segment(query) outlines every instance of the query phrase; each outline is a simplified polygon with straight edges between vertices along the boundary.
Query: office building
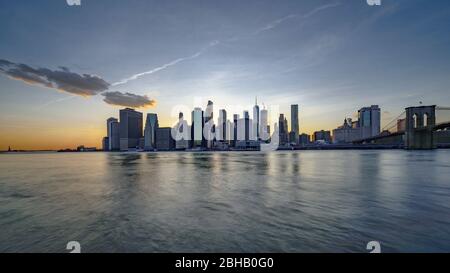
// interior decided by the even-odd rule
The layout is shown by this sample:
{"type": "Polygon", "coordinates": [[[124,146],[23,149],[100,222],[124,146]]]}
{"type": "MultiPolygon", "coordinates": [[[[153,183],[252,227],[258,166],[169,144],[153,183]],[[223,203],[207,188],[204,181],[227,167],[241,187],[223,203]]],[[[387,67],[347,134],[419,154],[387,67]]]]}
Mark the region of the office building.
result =
{"type": "Polygon", "coordinates": [[[298,138],[299,134],[299,113],[298,106],[296,103],[295,105],[291,105],[291,130],[293,138],[291,139],[290,140],[291,143],[298,144],[299,142],[298,138]]]}
{"type": "Polygon", "coordinates": [[[234,133],[234,123],[229,120],[227,120],[226,123],[226,138],[225,138],[227,143],[232,144],[234,133]]]}
{"type": "Polygon", "coordinates": [[[381,119],[380,108],[376,105],[371,105],[373,106],[361,108],[358,112],[358,116],[359,126],[361,129],[361,138],[367,138],[379,135],[381,130],[380,125],[381,127],[381,119]]]}
{"type": "Polygon", "coordinates": [[[279,124],[278,122],[279,130],[279,143],[280,145],[284,145],[288,143],[288,124],[287,120],[284,115],[285,114],[280,114],[279,119],[279,124]]]}
{"type": "Polygon", "coordinates": [[[159,151],[167,151],[175,149],[175,141],[172,137],[171,132],[172,128],[170,127],[162,127],[156,129],[156,134],[155,132],[156,138],[156,149],[159,151]]]}
{"type": "Polygon", "coordinates": [[[108,137],[104,137],[102,141],[102,150],[105,151],[109,151],[109,139],[108,137]]]}
{"type": "Polygon", "coordinates": [[[250,121],[249,113],[248,111],[244,111],[243,113],[244,127],[244,139],[242,140],[249,141],[251,138],[251,131],[252,125],[250,121]]]}
{"type": "Polygon", "coordinates": [[[298,135],[294,134],[296,133],[292,131],[290,132],[289,133],[289,144],[294,145],[298,144],[298,135]]]}
{"type": "Polygon", "coordinates": [[[361,128],[357,127],[355,127],[353,122],[351,118],[347,118],[349,119],[344,119],[344,121],[343,125],[333,130],[333,142],[336,143],[350,143],[356,140],[361,139],[361,128]]]}
{"type": "Polygon", "coordinates": [[[157,114],[153,113],[148,113],[146,119],[145,127],[144,132],[144,149],[148,151],[150,150],[154,150],[156,147],[156,129],[159,127],[158,118],[157,114]]]}
{"type": "Polygon", "coordinates": [[[220,111],[219,109],[219,115],[218,124],[216,132],[216,139],[219,141],[224,141],[228,140],[227,135],[227,113],[225,109],[221,109],[220,111]]]}
{"type": "Polygon", "coordinates": [[[120,150],[120,126],[118,120],[115,118],[109,118],[107,121],[107,135],[108,141],[107,150],[110,151],[116,151],[120,150]]]}
{"type": "Polygon", "coordinates": [[[143,135],[143,114],[134,110],[130,108],[126,108],[121,110],[120,111],[120,121],[119,125],[120,131],[119,129],[120,139],[120,150],[126,150],[139,148],[139,142],[143,135]]]}
{"type": "Polygon", "coordinates": [[[260,138],[260,109],[257,102],[257,98],[255,98],[255,104],[253,108],[253,124],[252,128],[253,132],[253,140],[259,140],[260,138]]]}
{"type": "Polygon", "coordinates": [[[175,145],[177,150],[184,150],[188,148],[189,148],[190,133],[190,129],[187,123],[184,119],[184,115],[180,111],[179,116],[179,121],[177,125],[173,130],[172,133],[172,137],[175,136],[175,145]]]}
{"type": "Polygon", "coordinates": [[[233,117],[233,131],[232,146],[235,147],[238,139],[238,124],[239,116],[238,114],[234,114],[233,117]]]}
{"type": "Polygon", "coordinates": [[[270,131],[268,130],[269,126],[268,125],[268,111],[265,109],[264,109],[260,111],[260,123],[259,125],[260,129],[259,138],[265,141],[266,140],[268,140],[270,136],[270,131]]]}
{"type": "Polygon", "coordinates": [[[204,125],[203,121],[204,121],[203,117],[203,113],[202,109],[197,107],[192,112],[192,117],[191,115],[192,121],[191,132],[192,148],[198,148],[202,147],[203,135],[203,129],[204,125]]]}
{"type": "Polygon", "coordinates": [[[214,135],[215,129],[213,115],[213,102],[209,100],[204,114],[204,127],[203,131],[205,141],[203,146],[209,149],[213,148],[214,135]]]}
{"type": "Polygon", "coordinates": [[[322,131],[318,131],[314,132],[314,141],[317,142],[321,142],[330,143],[332,142],[331,133],[332,132],[328,131],[320,130],[322,131]]]}
{"type": "Polygon", "coordinates": [[[299,144],[304,145],[310,144],[311,141],[310,136],[310,135],[303,133],[300,135],[299,136],[299,144]]]}

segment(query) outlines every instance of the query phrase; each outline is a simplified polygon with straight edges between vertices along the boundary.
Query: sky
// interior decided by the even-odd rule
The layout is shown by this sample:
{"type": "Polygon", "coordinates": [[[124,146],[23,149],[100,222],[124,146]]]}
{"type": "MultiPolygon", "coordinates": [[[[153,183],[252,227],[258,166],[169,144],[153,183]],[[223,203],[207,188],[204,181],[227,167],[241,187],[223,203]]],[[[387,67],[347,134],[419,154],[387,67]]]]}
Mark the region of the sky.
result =
{"type": "Polygon", "coordinates": [[[259,105],[276,106],[290,119],[290,104],[298,104],[300,109],[300,131],[308,133],[322,129],[331,130],[341,125],[345,117],[354,117],[359,108],[376,104],[382,109],[382,123],[388,123],[407,107],[422,103],[450,106],[450,0],[382,0],[380,6],[369,6],[365,0],[249,0],[243,1],[159,0],[82,0],[80,6],[69,6],[65,0],[0,0],[0,149],[49,149],[72,148],[80,145],[101,147],[101,139],[106,133],[106,118],[117,117],[119,109],[130,106],[144,113],[158,113],[161,126],[173,126],[181,110],[190,121],[190,111],[195,107],[205,108],[209,99],[214,102],[215,118],[220,107],[227,109],[229,117],[246,109],[251,112],[257,96],[259,105]]]}

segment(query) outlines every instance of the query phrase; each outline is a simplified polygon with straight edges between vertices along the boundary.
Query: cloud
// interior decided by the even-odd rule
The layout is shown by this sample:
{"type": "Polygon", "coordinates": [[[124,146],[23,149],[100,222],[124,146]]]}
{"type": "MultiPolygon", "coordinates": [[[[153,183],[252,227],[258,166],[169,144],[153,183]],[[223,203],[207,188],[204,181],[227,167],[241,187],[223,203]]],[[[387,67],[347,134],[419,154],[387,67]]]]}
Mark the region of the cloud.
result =
{"type": "Polygon", "coordinates": [[[298,17],[305,19],[310,17],[323,10],[336,7],[342,4],[335,2],[337,3],[333,3],[320,6],[303,15],[295,14],[290,14],[281,18],[275,20],[269,23],[265,26],[257,30],[252,34],[257,35],[261,33],[275,28],[279,25],[288,20],[291,20],[298,17]]]}
{"type": "MultiPolygon", "coordinates": [[[[185,61],[194,59],[201,56],[207,49],[214,47],[221,43],[221,41],[216,40],[211,42],[205,47],[199,51],[194,54],[190,56],[179,58],[155,68],[150,70],[135,74],[129,77],[119,81],[112,84],[112,86],[122,85],[146,75],[150,75],[166,69],[179,63],[185,61]]],[[[320,6],[303,15],[293,14],[288,15],[273,21],[269,23],[265,26],[253,32],[253,35],[258,35],[264,32],[275,28],[279,25],[283,23],[284,21],[291,20],[297,17],[300,17],[304,19],[308,18],[323,10],[339,6],[341,4],[336,2],[337,3],[333,3],[320,6]]],[[[235,42],[243,38],[234,37],[225,41],[226,42],[235,42]]],[[[248,38],[251,35],[247,35],[248,38]]]]}
{"type": "Polygon", "coordinates": [[[156,101],[151,99],[145,95],[138,95],[130,93],[124,93],[117,91],[112,91],[108,92],[105,92],[101,94],[104,98],[104,100],[107,104],[127,107],[138,108],[144,108],[151,107],[156,105],[156,101]]]}
{"type": "Polygon", "coordinates": [[[168,63],[164,64],[160,66],[144,72],[138,73],[120,81],[113,83],[112,86],[115,86],[125,84],[129,82],[130,81],[135,80],[145,75],[150,75],[175,65],[181,62],[189,60],[194,59],[202,55],[208,48],[213,47],[219,44],[221,42],[217,41],[212,41],[205,47],[191,56],[184,57],[176,59],[168,63]]]}
{"type": "Polygon", "coordinates": [[[257,35],[265,31],[271,30],[272,29],[276,27],[280,24],[287,20],[292,19],[298,16],[297,14],[291,14],[284,17],[271,22],[265,26],[259,29],[254,32],[254,35],[257,35]]]}
{"type": "Polygon", "coordinates": [[[340,6],[342,4],[338,2],[336,2],[334,3],[326,4],[318,7],[314,9],[308,13],[302,16],[304,18],[308,18],[323,10],[340,6]]]}
{"type": "Polygon", "coordinates": [[[138,95],[130,93],[123,93],[116,91],[108,91],[110,84],[98,76],[86,74],[79,74],[72,72],[67,67],[61,67],[57,70],[52,70],[45,68],[34,68],[28,65],[15,63],[5,60],[0,59],[0,73],[1,73],[13,79],[22,81],[32,85],[38,85],[53,89],[59,90],[71,94],[70,96],[48,102],[37,108],[40,109],[54,103],[58,103],[78,96],[89,97],[101,94],[107,104],[114,105],[137,108],[144,108],[154,106],[157,102],[144,95],[138,95]]]}
{"type": "Polygon", "coordinates": [[[87,74],[79,74],[72,72],[67,68],[61,67],[57,70],[53,70],[45,68],[34,68],[25,64],[14,63],[9,61],[0,59],[0,72],[14,79],[22,81],[32,85],[38,85],[59,90],[65,92],[76,95],[87,97],[93,96],[105,91],[109,88],[110,84],[98,76],[87,74]]]}

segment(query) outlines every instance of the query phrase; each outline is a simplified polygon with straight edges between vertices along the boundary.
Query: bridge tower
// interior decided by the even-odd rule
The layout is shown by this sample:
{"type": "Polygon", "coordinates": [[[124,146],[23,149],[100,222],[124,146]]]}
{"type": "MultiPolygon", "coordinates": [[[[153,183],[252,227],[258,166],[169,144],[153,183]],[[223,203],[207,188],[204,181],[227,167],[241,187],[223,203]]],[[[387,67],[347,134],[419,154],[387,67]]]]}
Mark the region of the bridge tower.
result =
{"type": "Polygon", "coordinates": [[[406,108],[406,117],[405,140],[405,148],[414,150],[415,149],[436,149],[436,143],[434,137],[433,130],[436,123],[436,114],[435,116],[436,104],[431,106],[426,106],[410,107],[406,108]]]}

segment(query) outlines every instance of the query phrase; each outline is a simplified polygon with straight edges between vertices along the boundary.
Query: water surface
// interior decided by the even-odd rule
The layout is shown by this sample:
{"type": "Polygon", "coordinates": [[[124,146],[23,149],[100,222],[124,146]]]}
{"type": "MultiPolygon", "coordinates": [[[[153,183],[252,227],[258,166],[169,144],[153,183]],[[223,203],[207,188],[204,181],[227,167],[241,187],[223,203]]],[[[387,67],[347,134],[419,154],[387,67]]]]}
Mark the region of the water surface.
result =
{"type": "Polygon", "coordinates": [[[0,252],[64,252],[68,241],[79,241],[84,252],[365,252],[366,243],[373,240],[380,241],[384,252],[450,252],[450,150],[420,151],[385,150],[381,151],[312,151],[259,153],[83,153],[0,154],[0,252]]]}

